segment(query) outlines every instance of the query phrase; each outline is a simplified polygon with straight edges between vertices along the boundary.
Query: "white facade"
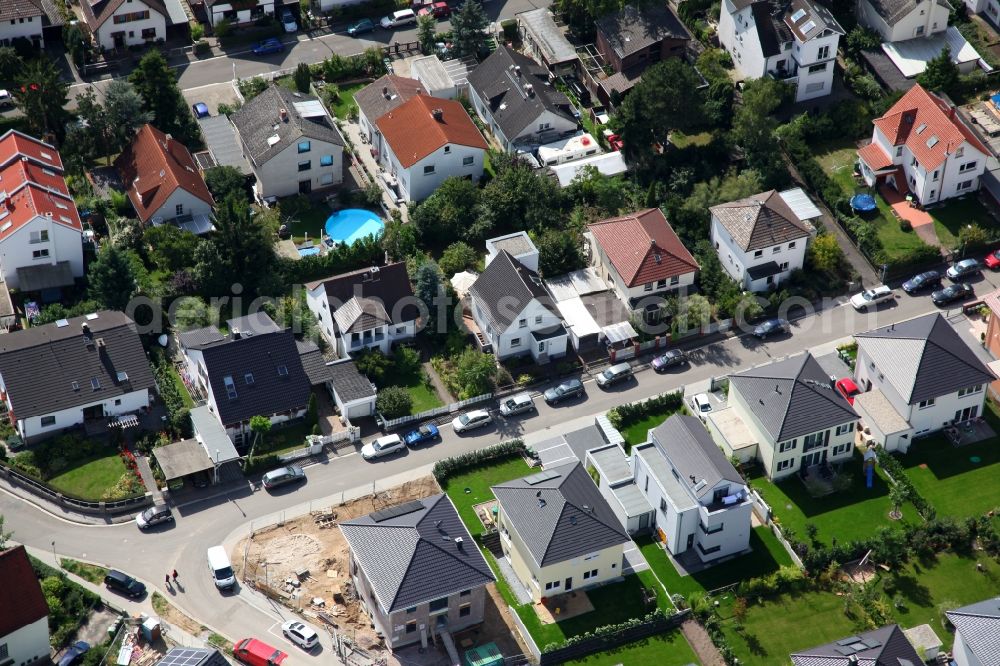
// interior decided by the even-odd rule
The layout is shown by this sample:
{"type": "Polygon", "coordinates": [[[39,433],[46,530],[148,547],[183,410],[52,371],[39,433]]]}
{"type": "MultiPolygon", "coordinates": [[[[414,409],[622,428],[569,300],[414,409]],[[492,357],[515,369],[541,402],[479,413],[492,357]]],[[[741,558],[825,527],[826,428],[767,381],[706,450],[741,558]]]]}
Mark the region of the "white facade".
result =
{"type": "Polygon", "coordinates": [[[711,240],[721,263],[727,274],[749,291],[765,291],[785,281],[793,271],[803,267],[809,236],[805,235],[801,238],[756,250],[744,251],[717,217],[713,213],[711,225],[711,240]],[[779,265],[780,273],[753,281],[747,271],[751,268],[774,261],[779,265]]]}
{"type": "Polygon", "coordinates": [[[40,49],[44,48],[43,29],[44,14],[40,12],[38,15],[22,17],[8,21],[0,21],[0,45],[9,46],[14,40],[22,38],[27,40],[40,49]]]}
{"type": "MultiPolygon", "coordinates": [[[[102,416],[109,417],[136,413],[147,408],[150,404],[150,395],[146,388],[103,400],[99,400],[79,406],[44,415],[33,416],[23,419],[17,417],[16,426],[19,435],[27,442],[34,441],[48,435],[83,424],[85,420],[85,412],[91,412],[98,407],[102,407],[102,416]]],[[[16,418],[17,407],[7,394],[5,402],[16,418]]],[[[0,387],[6,396],[6,391],[0,377],[0,387]]]]}
{"type": "MultiPolygon", "coordinates": [[[[321,283],[313,289],[306,291],[306,300],[307,306],[316,318],[322,333],[336,350],[338,357],[342,358],[366,348],[377,348],[384,354],[388,354],[396,342],[413,338],[416,333],[416,320],[402,321],[351,334],[349,340],[338,335],[325,286],[321,283]]],[[[390,316],[396,317],[398,313],[389,312],[390,316]]]]}
{"type": "Polygon", "coordinates": [[[218,3],[207,7],[209,23],[214,26],[224,18],[229,20],[234,25],[254,22],[266,15],[275,15],[274,0],[257,0],[257,4],[252,7],[247,7],[241,3],[240,10],[234,10],[232,5],[227,2],[218,3]]]}
{"type": "Polygon", "coordinates": [[[986,14],[994,24],[1000,23],[1000,2],[997,0],[964,0],[967,10],[972,13],[979,13],[986,14]]]}
{"type": "Polygon", "coordinates": [[[968,645],[961,631],[956,629],[955,636],[954,645],[952,649],[952,659],[957,666],[990,666],[990,662],[984,662],[974,653],[968,645]]]}
{"type": "Polygon", "coordinates": [[[12,666],[20,666],[37,662],[48,661],[50,656],[48,617],[43,617],[8,634],[0,637],[0,648],[7,648],[1,652],[6,660],[9,660],[12,666]]]}
{"type": "MultiPolygon", "coordinates": [[[[18,268],[41,265],[54,265],[61,261],[68,261],[74,277],[82,277],[84,273],[83,258],[82,232],[55,221],[50,217],[39,215],[23,225],[9,236],[0,240],[0,272],[8,287],[14,289],[20,288],[17,272],[18,268]]],[[[66,205],[73,206],[72,201],[67,201],[66,205]]],[[[53,197],[53,202],[60,199],[53,197]]]]}
{"type": "Polygon", "coordinates": [[[338,185],[343,181],[343,150],[341,146],[314,139],[304,139],[300,141],[310,141],[310,150],[305,153],[298,153],[298,142],[294,142],[259,166],[250,156],[244,153],[257,179],[254,188],[257,199],[262,200],[269,197],[284,197],[338,185]]]}
{"type": "Polygon", "coordinates": [[[404,200],[414,202],[423,200],[435,191],[445,179],[451,177],[469,178],[478,183],[483,174],[485,151],[480,148],[454,144],[445,145],[408,167],[403,167],[387,140],[381,139],[380,160],[386,170],[397,178],[401,195],[404,200]]]}
{"type": "MultiPolygon", "coordinates": [[[[492,344],[493,352],[498,360],[529,353],[537,360],[544,354],[548,359],[566,355],[567,336],[564,330],[562,335],[536,343],[531,333],[535,331],[549,331],[560,325],[562,320],[536,299],[532,299],[505,330],[497,331],[490,322],[485,305],[473,300],[471,310],[476,323],[492,344]]],[[[495,308],[497,304],[489,304],[495,308]]]]}
{"type": "Polygon", "coordinates": [[[184,215],[190,215],[195,216],[200,215],[211,216],[214,208],[207,202],[179,186],[168,198],[159,209],[153,212],[149,219],[154,221],[157,217],[165,221],[184,215]]]}
{"type": "Polygon", "coordinates": [[[103,50],[108,50],[150,43],[166,39],[166,18],[158,11],[140,0],[127,0],[98,27],[93,30],[94,38],[103,50]]]}
{"type": "Polygon", "coordinates": [[[929,36],[947,29],[950,7],[938,0],[919,0],[911,10],[891,25],[879,14],[868,0],[859,0],[857,7],[857,17],[860,24],[878,33],[884,42],[895,42],[929,36]]]}
{"type": "Polygon", "coordinates": [[[578,122],[545,109],[530,123],[515,136],[507,137],[494,119],[490,110],[488,101],[483,101],[479,96],[476,87],[469,85],[469,97],[474,109],[506,152],[511,153],[515,152],[519,146],[539,145],[566,133],[576,132],[578,122]]]}
{"type": "Polygon", "coordinates": [[[670,293],[685,289],[693,285],[697,271],[693,271],[666,279],[630,287],[626,283],[620,274],[611,262],[600,243],[595,241],[593,245],[597,250],[601,275],[607,283],[611,285],[621,301],[627,304],[633,299],[640,299],[655,296],[664,296],[670,293]]]}

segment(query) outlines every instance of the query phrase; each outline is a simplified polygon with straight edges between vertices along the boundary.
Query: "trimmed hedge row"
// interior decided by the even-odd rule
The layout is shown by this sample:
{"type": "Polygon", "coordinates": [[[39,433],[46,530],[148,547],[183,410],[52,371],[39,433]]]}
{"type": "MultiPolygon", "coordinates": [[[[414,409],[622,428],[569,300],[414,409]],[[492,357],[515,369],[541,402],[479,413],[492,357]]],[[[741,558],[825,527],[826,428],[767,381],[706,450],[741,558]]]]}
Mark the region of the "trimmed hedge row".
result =
{"type": "Polygon", "coordinates": [[[616,429],[623,430],[653,414],[669,410],[676,411],[683,407],[683,393],[678,391],[659,395],[643,401],[624,404],[609,410],[608,419],[616,429]]]}
{"type": "Polygon", "coordinates": [[[936,516],[936,511],[924,497],[920,495],[906,474],[900,462],[890,453],[882,447],[876,447],[877,460],[879,464],[896,485],[908,489],[910,502],[925,520],[933,520],[936,516]]]}
{"type": "Polygon", "coordinates": [[[565,648],[599,639],[611,638],[619,634],[647,624],[661,622],[669,617],[664,611],[657,609],[640,618],[631,618],[621,623],[605,625],[586,632],[569,637],[563,641],[546,644],[541,650],[542,654],[550,653],[565,648]]]}
{"type": "Polygon", "coordinates": [[[521,439],[513,439],[482,449],[440,460],[433,466],[432,473],[439,484],[443,484],[450,477],[476,467],[524,455],[526,451],[526,447],[521,439]]]}

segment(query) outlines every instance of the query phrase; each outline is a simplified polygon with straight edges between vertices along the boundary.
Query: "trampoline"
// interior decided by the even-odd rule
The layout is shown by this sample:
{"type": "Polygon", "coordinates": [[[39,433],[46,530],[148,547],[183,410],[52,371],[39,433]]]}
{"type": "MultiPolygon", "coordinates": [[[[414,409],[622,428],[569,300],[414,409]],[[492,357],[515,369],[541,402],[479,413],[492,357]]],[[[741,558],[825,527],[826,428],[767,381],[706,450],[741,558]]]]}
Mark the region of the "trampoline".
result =
{"type": "Polygon", "coordinates": [[[857,194],[850,199],[850,205],[852,210],[860,212],[869,212],[874,211],[877,207],[876,201],[873,195],[869,194],[857,194]]]}

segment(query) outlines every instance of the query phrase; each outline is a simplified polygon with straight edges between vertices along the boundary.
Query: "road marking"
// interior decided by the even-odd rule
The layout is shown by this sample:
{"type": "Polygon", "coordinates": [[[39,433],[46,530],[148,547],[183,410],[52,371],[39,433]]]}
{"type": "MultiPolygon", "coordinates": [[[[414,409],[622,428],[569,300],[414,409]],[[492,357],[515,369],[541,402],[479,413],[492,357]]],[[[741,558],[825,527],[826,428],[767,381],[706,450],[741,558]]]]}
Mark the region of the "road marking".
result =
{"type": "Polygon", "coordinates": [[[64,518],[44,507],[27,498],[22,497],[6,488],[0,486],[1,491],[16,500],[33,507],[39,511],[54,519],[66,524],[75,526],[93,528],[103,528],[120,527],[118,526],[133,524],[135,520],[124,521],[120,523],[102,524],[82,523],[64,518]]]}

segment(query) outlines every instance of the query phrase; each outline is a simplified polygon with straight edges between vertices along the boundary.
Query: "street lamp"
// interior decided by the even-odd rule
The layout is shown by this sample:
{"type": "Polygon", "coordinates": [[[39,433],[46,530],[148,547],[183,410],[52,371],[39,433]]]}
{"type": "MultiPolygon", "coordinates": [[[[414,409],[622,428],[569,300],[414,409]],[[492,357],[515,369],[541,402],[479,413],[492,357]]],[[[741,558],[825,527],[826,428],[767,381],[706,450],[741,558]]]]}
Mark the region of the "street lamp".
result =
{"type": "Polygon", "coordinates": [[[51,543],[52,551],[54,560],[56,567],[60,567],[61,566],[58,559],[56,555],[55,544],[55,543],[54,539],[51,543]]]}

